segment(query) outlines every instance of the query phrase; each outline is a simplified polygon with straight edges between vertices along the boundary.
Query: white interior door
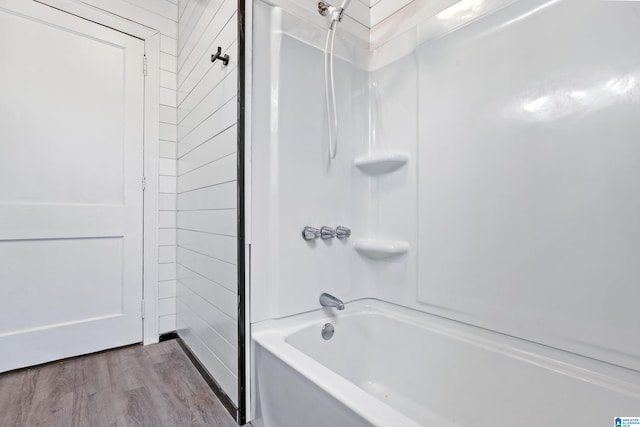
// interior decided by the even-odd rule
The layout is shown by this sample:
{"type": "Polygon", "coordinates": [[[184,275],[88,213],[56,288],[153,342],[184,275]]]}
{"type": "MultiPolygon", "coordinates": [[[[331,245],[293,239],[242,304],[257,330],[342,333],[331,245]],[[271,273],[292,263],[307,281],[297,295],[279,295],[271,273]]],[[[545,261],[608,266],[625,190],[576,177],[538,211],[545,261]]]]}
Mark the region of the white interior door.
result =
{"type": "Polygon", "coordinates": [[[143,60],[144,42],[138,39],[32,1],[0,0],[0,372],[141,341],[142,253],[143,98],[144,94],[143,60]]]}

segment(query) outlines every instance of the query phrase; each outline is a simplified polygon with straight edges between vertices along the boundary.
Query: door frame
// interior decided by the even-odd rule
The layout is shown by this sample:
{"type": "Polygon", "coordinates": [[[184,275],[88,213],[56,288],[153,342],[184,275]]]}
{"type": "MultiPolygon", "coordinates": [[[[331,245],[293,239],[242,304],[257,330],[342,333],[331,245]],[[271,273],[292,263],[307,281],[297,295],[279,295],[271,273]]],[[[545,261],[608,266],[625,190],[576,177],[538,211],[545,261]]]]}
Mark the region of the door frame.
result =
{"type": "MultiPolygon", "coordinates": [[[[144,26],[85,3],[80,0],[31,0],[37,3],[45,5],[140,39],[144,41],[144,49],[147,60],[147,72],[144,83],[144,112],[143,131],[144,159],[143,172],[145,179],[145,190],[143,194],[143,271],[141,319],[143,323],[141,342],[145,345],[159,342],[158,313],[158,234],[159,146],[159,119],[160,31],[144,26]]],[[[140,72],[143,73],[143,63],[141,57],[140,72]]]]}

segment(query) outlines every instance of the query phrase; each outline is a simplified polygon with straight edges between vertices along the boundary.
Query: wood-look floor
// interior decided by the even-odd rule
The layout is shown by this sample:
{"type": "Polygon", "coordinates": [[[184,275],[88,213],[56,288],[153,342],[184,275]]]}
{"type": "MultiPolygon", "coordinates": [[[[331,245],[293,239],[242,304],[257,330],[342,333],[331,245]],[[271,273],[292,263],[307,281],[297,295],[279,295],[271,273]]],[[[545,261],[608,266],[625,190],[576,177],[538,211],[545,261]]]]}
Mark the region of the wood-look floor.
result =
{"type": "Polygon", "coordinates": [[[184,353],[175,339],[150,346],[133,346],[68,360],[0,375],[0,427],[24,426],[91,426],[210,426],[231,427],[237,425],[184,353]]]}

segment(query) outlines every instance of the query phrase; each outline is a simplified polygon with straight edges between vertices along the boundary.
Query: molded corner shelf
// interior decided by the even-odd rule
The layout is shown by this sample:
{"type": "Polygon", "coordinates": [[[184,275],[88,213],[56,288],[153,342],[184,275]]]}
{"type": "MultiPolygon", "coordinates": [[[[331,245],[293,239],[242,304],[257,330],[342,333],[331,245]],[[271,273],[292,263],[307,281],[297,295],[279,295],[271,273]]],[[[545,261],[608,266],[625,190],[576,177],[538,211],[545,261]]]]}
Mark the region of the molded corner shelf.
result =
{"type": "Polygon", "coordinates": [[[395,241],[371,239],[363,239],[354,241],[354,246],[357,252],[371,259],[380,260],[394,257],[408,253],[409,247],[408,242],[402,241],[395,241]]]}
{"type": "Polygon", "coordinates": [[[392,172],[398,169],[407,163],[410,156],[406,153],[396,152],[394,153],[379,153],[358,157],[354,159],[355,166],[365,173],[373,175],[382,174],[392,172]]]}

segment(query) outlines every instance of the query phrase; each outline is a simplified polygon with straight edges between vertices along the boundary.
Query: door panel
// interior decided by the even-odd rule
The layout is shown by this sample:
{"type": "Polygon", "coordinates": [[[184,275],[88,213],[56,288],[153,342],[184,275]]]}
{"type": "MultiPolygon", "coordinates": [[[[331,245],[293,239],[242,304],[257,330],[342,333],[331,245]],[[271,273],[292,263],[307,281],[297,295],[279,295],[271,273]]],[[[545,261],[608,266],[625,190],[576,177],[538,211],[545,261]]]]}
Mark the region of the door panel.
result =
{"type": "Polygon", "coordinates": [[[142,70],[144,43],[138,39],[37,3],[0,0],[0,94],[0,262],[0,372],[141,341],[142,249],[143,97],[144,81],[142,70]]]}
{"type": "Polygon", "coordinates": [[[122,269],[112,268],[121,264],[123,253],[123,239],[114,237],[108,238],[35,240],[7,241],[0,242],[0,258],[4,267],[0,272],[0,282],[10,284],[19,278],[19,283],[39,285],[22,287],[8,286],[7,300],[12,303],[5,306],[2,315],[5,321],[0,323],[0,334],[45,327],[71,322],[82,321],[98,317],[110,317],[121,315],[123,302],[123,286],[122,269]],[[24,308],[30,306],[39,307],[29,316],[23,315],[24,308]],[[59,310],[63,305],[66,310],[59,310]]]}

